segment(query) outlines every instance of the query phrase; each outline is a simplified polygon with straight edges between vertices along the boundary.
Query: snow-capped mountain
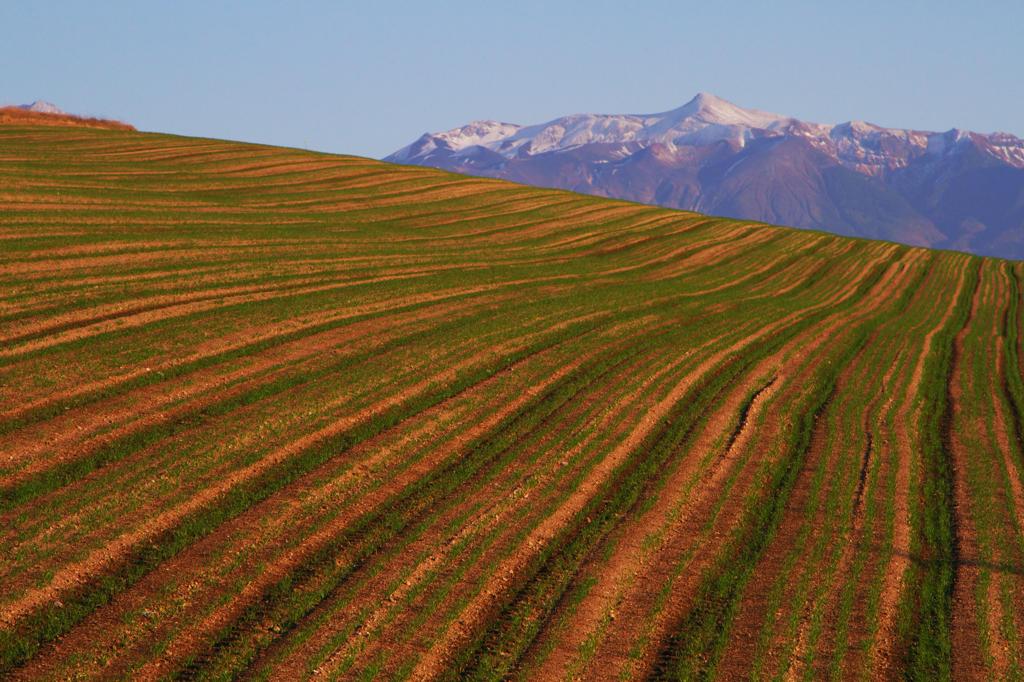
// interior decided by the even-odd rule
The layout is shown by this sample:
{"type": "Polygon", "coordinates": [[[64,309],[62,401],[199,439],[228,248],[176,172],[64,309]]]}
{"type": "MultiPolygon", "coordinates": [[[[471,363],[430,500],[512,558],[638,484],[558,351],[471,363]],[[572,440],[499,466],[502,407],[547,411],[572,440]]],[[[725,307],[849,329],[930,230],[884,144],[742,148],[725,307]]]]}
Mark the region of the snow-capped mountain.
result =
{"type": "Polygon", "coordinates": [[[473,154],[473,146],[484,147],[509,159],[524,156],[571,149],[588,144],[632,143],[644,146],[656,143],[680,145],[705,144],[726,140],[741,146],[747,141],[768,131],[784,131],[800,125],[799,121],[770,113],[743,109],[712,95],[701,93],[680,108],[665,113],[642,115],[608,115],[580,114],[563,117],[540,125],[527,126],[491,121],[476,121],[444,133],[426,134],[415,143],[398,151],[389,158],[412,159],[436,149],[444,149],[459,154],[473,154]]]}
{"type": "Polygon", "coordinates": [[[530,126],[479,120],[449,131],[424,135],[384,160],[420,165],[716,214],[929,246],[959,249],[1024,259],[1024,140],[1005,133],[982,134],[959,130],[935,132],[886,128],[857,120],[830,126],[738,106],[703,92],[679,108],[664,113],[617,115],[577,114],[530,126]]]}
{"type": "Polygon", "coordinates": [[[16,105],[20,109],[39,113],[60,114],[65,114],[65,112],[52,103],[41,100],[37,100],[29,104],[16,105]]]}

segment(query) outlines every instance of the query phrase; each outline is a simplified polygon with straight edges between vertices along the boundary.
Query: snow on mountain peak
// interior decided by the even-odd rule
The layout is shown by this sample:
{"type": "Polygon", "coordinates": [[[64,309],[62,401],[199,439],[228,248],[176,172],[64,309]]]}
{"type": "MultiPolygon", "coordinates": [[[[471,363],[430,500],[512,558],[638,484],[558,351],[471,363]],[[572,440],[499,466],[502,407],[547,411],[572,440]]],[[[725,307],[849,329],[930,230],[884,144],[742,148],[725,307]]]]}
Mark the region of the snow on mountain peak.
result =
{"type": "Polygon", "coordinates": [[[39,113],[60,114],[64,114],[65,112],[52,103],[41,100],[37,100],[29,104],[17,105],[20,109],[39,113]]]}
{"type": "Polygon", "coordinates": [[[794,119],[762,111],[745,109],[709,93],[702,92],[679,108],[657,114],[623,115],[576,114],[531,126],[525,126],[488,120],[474,121],[461,127],[427,136],[392,155],[390,159],[400,161],[416,158],[443,149],[456,155],[472,153],[474,147],[483,147],[510,159],[520,155],[532,155],[575,148],[587,144],[603,143],[610,144],[632,143],[651,144],[708,144],[724,140],[741,147],[753,135],[750,131],[780,128],[797,123],[794,119]]]}
{"type": "MultiPolygon", "coordinates": [[[[391,161],[416,162],[450,156],[454,158],[480,158],[486,151],[509,160],[549,153],[565,152],[587,145],[626,146],[634,150],[662,144],[670,151],[678,147],[700,147],[723,143],[737,150],[758,139],[792,137],[799,138],[848,167],[869,175],[874,175],[905,166],[915,154],[940,155],[975,141],[988,153],[1017,167],[1024,167],[1024,142],[1012,136],[981,136],[958,130],[939,133],[886,128],[857,119],[836,125],[813,123],[760,110],[743,108],[713,94],[701,92],[678,108],[655,114],[573,114],[535,125],[525,126],[491,120],[479,120],[445,132],[425,135],[415,142],[387,157],[391,161]]],[[[610,148],[601,153],[615,154],[610,148]]]]}
{"type": "Polygon", "coordinates": [[[522,126],[491,120],[475,120],[463,126],[435,134],[426,133],[410,145],[404,147],[387,158],[393,161],[408,161],[413,159],[424,158],[440,150],[457,153],[471,150],[476,147],[493,148],[520,130],[522,126]]]}
{"type": "Polygon", "coordinates": [[[677,121],[688,119],[694,119],[708,124],[767,129],[772,125],[793,120],[787,117],[764,111],[743,108],[710,93],[700,92],[692,99],[681,107],[665,114],[677,121]]]}
{"type": "Polygon", "coordinates": [[[437,134],[435,137],[447,142],[452,149],[460,150],[472,146],[485,146],[505,139],[519,130],[522,126],[491,120],[475,120],[464,126],[437,134]]]}

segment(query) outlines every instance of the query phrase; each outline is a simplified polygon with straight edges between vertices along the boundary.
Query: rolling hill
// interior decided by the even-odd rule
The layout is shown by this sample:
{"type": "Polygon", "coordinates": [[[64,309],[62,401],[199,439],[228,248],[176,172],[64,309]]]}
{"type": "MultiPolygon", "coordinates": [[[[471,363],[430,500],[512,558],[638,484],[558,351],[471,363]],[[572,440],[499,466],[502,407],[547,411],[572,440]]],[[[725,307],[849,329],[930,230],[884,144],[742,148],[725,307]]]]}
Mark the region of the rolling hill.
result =
{"type": "Polygon", "coordinates": [[[357,158],[206,139],[84,128],[5,126],[0,134],[0,674],[13,679],[564,678],[819,677],[1001,678],[1024,674],[1024,493],[1021,263],[764,225],[357,158]]]}
{"type": "Polygon", "coordinates": [[[479,120],[444,133],[426,134],[384,160],[431,167],[707,213],[910,244],[961,250],[986,255],[1024,259],[1024,140],[1005,133],[982,134],[956,129],[934,132],[886,128],[861,121],[825,125],[740,107],[708,93],[700,93],[685,105],[667,112],[639,115],[577,114],[530,126],[479,120]]]}
{"type": "Polygon", "coordinates": [[[67,113],[61,110],[54,105],[43,101],[36,101],[29,105],[0,106],[0,125],[83,127],[134,131],[134,126],[118,121],[100,118],[86,117],[67,113]]]}

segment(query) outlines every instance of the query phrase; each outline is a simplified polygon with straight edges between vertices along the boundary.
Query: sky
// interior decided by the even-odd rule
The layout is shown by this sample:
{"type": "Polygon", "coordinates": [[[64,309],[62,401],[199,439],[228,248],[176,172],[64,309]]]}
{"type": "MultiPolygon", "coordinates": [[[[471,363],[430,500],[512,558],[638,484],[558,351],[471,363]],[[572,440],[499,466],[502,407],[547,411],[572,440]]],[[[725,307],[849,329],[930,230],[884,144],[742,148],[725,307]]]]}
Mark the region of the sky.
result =
{"type": "Polygon", "coordinates": [[[0,105],[45,99],[72,113],[117,118],[147,130],[276,144],[375,157],[387,155],[428,131],[446,130],[480,118],[533,124],[571,113],[652,113],[679,107],[699,91],[710,92],[738,104],[824,123],[860,119],[891,127],[943,130],[956,127],[984,132],[1003,131],[1024,136],[1024,1],[995,0],[973,3],[941,0],[729,2],[483,1],[202,1],[151,2],[3,0],[0,4],[0,105]]]}

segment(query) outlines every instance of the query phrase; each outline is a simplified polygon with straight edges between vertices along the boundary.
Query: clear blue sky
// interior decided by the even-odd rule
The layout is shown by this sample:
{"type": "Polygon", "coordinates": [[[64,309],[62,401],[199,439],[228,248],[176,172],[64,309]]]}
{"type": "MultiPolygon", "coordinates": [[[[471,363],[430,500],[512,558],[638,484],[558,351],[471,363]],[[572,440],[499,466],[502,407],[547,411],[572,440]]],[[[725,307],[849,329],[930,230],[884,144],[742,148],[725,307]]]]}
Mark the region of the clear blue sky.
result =
{"type": "Polygon", "coordinates": [[[822,122],[863,119],[889,126],[942,130],[954,127],[1024,134],[1024,4],[1023,0],[847,2],[779,0],[775,2],[568,2],[466,2],[365,0],[361,2],[186,2],[56,2],[5,0],[0,4],[0,104],[46,99],[71,112],[120,118],[144,129],[305,147],[372,156],[384,156],[426,131],[444,130],[480,117],[530,124],[573,112],[642,113],[674,109],[702,89],[740,104],[822,122]]]}

